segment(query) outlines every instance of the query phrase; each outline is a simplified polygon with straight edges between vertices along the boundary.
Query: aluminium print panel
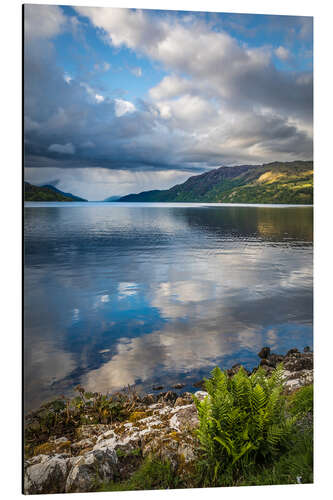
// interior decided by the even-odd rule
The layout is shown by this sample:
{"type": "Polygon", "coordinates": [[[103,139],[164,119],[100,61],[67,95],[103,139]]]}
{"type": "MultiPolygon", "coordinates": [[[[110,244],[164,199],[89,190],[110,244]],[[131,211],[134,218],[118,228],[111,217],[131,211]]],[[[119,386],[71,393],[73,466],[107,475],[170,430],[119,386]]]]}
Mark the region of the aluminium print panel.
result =
{"type": "Polygon", "coordinates": [[[313,483],[313,217],[313,19],[308,17],[66,6],[28,4],[23,8],[24,40],[24,476],[24,494],[171,489],[313,483]]]}

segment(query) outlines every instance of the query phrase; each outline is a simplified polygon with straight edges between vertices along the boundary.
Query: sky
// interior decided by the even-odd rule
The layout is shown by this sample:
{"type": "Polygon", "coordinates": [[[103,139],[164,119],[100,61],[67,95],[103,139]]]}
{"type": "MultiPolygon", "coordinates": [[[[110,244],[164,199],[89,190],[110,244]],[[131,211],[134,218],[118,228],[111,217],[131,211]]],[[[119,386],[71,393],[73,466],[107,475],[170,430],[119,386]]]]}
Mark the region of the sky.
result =
{"type": "Polygon", "coordinates": [[[68,7],[44,5],[24,5],[24,104],[25,180],[37,185],[52,184],[59,189],[93,200],[154,189],[165,189],[185,181],[189,177],[224,165],[259,164],[277,161],[312,160],[313,150],[313,25],[311,17],[280,16],[86,7],[68,7]]]}

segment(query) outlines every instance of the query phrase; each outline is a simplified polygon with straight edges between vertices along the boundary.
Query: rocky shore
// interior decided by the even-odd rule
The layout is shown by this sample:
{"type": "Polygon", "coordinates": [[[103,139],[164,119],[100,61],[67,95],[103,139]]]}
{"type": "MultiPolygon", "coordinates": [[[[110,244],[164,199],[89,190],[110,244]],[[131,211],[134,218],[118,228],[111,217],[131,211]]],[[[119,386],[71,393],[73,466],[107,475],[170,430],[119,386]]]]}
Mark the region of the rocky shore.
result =
{"type": "MultiPolygon", "coordinates": [[[[85,416],[82,425],[70,426],[69,406],[59,402],[58,413],[52,414],[53,436],[42,432],[41,415],[44,411],[44,418],[48,418],[47,412],[54,411],[55,406],[43,409],[28,416],[26,424],[26,438],[29,442],[24,463],[24,494],[79,492],[95,491],[104,483],[114,480],[119,481],[128,479],[140,465],[145,457],[152,456],[168,461],[179,476],[184,478],[191,472],[198,457],[199,448],[196,433],[199,420],[192,393],[186,392],[181,394],[171,391],[157,394],[133,395],[126,403],[126,413],[119,412],[119,417],[108,423],[87,423],[93,417],[85,416]],[[68,422],[68,432],[59,432],[65,428],[57,426],[57,421],[66,418],[68,422]]],[[[259,365],[266,371],[268,376],[279,363],[283,363],[284,371],[284,389],[286,394],[290,394],[303,386],[313,383],[313,354],[307,346],[302,353],[293,348],[284,356],[273,353],[265,346],[258,354],[261,359],[259,365]]],[[[229,376],[233,376],[242,366],[238,364],[227,371],[229,376]]],[[[208,395],[203,389],[194,394],[200,401],[208,395]]],[[[108,408],[101,413],[101,420],[108,421],[108,408]]]]}

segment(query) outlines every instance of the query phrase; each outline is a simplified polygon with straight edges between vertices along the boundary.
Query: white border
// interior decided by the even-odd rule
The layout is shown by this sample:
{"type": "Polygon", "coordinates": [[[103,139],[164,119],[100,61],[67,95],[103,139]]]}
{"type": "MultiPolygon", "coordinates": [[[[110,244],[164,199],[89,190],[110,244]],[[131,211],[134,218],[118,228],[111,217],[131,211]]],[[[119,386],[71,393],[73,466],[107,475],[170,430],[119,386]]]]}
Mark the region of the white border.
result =
{"type": "MultiPolygon", "coordinates": [[[[332,261],[332,209],[329,203],[332,197],[332,96],[331,66],[332,62],[332,3],[309,0],[280,0],[273,2],[254,0],[178,0],[86,1],[66,2],[39,1],[26,3],[122,7],[134,7],[167,9],[299,15],[315,15],[315,302],[316,430],[315,485],[237,488],[220,489],[114,493],[112,497],[127,500],[174,498],[194,499],[204,495],[214,498],[226,495],[228,499],[277,498],[309,499],[315,497],[328,498],[331,490],[332,460],[332,405],[328,405],[332,392],[331,372],[332,333],[330,313],[331,305],[332,261]]],[[[21,2],[17,0],[4,0],[1,5],[1,51],[1,94],[3,106],[1,116],[2,157],[1,194],[1,226],[2,230],[1,253],[1,303],[2,307],[1,324],[2,349],[1,364],[1,455],[1,493],[5,499],[19,498],[21,478],[20,463],[21,416],[20,412],[21,360],[21,196],[21,2]]],[[[84,499],[106,498],[107,493],[100,493],[98,497],[94,494],[84,494],[84,499]]]]}

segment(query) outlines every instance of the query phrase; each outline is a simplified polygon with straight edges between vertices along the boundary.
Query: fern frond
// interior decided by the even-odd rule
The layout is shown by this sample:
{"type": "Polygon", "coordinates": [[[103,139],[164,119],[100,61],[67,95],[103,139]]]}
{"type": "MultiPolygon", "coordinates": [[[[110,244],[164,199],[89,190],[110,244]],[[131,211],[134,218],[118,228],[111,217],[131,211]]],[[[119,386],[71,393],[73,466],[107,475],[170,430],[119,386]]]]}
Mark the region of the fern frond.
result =
{"type": "Polygon", "coordinates": [[[228,455],[231,456],[233,455],[233,445],[230,439],[225,435],[226,436],[215,436],[214,439],[216,441],[226,450],[228,455]]]}
{"type": "Polygon", "coordinates": [[[266,404],[267,400],[267,397],[265,392],[261,385],[260,386],[258,382],[252,392],[251,396],[251,400],[252,408],[255,413],[259,413],[261,409],[263,409],[266,404]]]}
{"type": "Polygon", "coordinates": [[[243,456],[251,449],[254,447],[253,443],[249,442],[243,446],[241,450],[234,458],[232,462],[232,466],[233,465],[243,456]]]}
{"type": "Polygon", "coordinates": [[[283,368],[280,364],[268,379],[264,369],[260,368],[250,376],[241,368],[233,377],[229,377],[217,367],[211,373],[211,378],[207,380],[205,385],[208,395],[204,400],[200,401],[194,397],[194,401],[198,410],[199,424],[197,435],[206,460],[210,468],[210,477],[217,477],[217,473],[223,463],[224,471],[227,467],[233,468],[237,462],[255,463],[258,458],[272,458],[281,448],[290,446],[291,437],[294,427],[296,417],[288,418],[286,408],[286,399],[282,392],[283,386],[283,368]]]}

